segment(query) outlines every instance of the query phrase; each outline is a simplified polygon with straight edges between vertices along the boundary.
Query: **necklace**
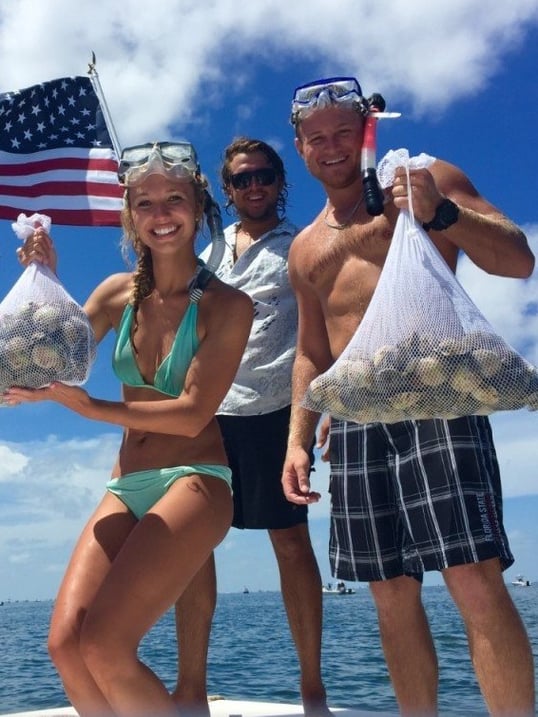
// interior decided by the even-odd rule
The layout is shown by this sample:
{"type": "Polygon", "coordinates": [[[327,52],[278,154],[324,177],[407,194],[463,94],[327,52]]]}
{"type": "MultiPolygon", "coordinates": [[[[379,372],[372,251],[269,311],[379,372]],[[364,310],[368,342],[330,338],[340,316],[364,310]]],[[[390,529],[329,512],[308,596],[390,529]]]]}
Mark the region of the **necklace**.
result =
{"type": "Polygon", "coordinates": [[[325,213],[323,219],[325,224],[330,228],[338,230],[342,230],[348,227],[364,199],[364,195],[359,198],[359,199],[353,207],[349,215],[346,220],[342,223],[334,224],[328,221],[329,201],[327,198],[325,213]]]}

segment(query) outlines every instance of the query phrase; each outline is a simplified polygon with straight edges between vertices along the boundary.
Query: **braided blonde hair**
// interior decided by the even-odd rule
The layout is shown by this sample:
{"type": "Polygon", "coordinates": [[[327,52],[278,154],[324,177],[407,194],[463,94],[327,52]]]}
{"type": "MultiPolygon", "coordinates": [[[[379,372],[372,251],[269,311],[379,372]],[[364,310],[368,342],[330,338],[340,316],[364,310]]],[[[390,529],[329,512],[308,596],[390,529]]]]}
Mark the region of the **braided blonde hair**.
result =
{"type": "MultiPolygon", "coordinates": [[[[130,251],[134,252],[135,258],[133,273],[133,288],[128,302],[133,306],[133,337],[138,324],[137,319],[138,309],[143,300],[151,295],[155,287],[155,283],[151,250],[143,243],[138,235],[134,226],[129,199],[129,189],[125,188],[123,200],[123,206],[120,217],[123,230],[121,242],[121,253],[127,263],[132,263],[130,259],[130,251]]],[[[203,174],[197,174],[193,181],[195,196],[195,212],[196,218],[195,231],[197,234],[203,224],[203,211],[205,203],[205,191],[209,183],[203,174]]]]}

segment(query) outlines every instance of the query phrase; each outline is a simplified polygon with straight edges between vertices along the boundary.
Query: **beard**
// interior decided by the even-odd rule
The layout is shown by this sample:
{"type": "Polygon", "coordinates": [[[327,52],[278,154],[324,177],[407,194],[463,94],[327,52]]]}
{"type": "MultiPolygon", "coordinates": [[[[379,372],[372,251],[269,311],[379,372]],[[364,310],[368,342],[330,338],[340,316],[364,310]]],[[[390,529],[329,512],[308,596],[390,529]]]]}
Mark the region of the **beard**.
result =
{"type": "Polygon", "coordinates": [[[239,212],[236,206],[236,211],[240,214],[241,218],[253,221],[264,221],[273,218],[277,212],[277,203],[270,203],[272,204],[256,207],[250,205],[242,206],[241,207],[239,212]]]}

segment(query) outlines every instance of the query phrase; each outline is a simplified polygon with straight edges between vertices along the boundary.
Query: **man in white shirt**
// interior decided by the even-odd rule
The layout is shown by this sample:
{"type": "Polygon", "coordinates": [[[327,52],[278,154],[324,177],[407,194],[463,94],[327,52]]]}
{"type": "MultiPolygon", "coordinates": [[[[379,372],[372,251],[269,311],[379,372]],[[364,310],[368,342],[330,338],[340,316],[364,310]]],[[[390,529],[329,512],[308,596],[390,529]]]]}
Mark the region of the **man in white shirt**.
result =
{"type": "MultiPolygon", "coordinates": [[[[240,137],[226,148],[221,172],[222,184],[230,206],[234,207],[238,220],[225,230],[225,253],[216,274],[223,281],[246,292],[254,302],[255,316],[248,343],[232,387],[219,408],[218,419],[231,469],[234,504],[233,526],[242,529],[267,529],[279,566],[282,593],[292,636],[297,650],[301,674],[301,693],[306,717],[326,717],[329,713],[321,673],[322,590],[320,574],[309,536],[306,506],[297,506],[286,500],[280,481],[287,445],[291,398],[291,375],[297,335],[297,306],[288,278],[287,267],[289,246],[300,229],[284,217],[287,194],[285,171],[282,160],[271,146],[260,140],[240,137]]],[[[214,563],[212,558],[196,578],[177,605],[178,641],[184,655],[175,696],[179,706],[206,714],[205,673],[209,636],[216,598],[216,583],[214,563]]]]}

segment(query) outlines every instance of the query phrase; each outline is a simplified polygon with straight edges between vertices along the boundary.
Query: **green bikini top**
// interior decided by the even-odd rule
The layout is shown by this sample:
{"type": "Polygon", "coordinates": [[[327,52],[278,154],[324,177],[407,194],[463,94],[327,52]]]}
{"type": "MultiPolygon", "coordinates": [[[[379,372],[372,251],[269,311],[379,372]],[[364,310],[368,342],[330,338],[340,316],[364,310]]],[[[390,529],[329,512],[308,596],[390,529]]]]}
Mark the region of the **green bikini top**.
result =
{"type": "Polygon", "coordinates": [[[198,302],[202,292],[191,291],[189,304],[177,331],[170,353],[165,357],[155,373],[153,385],[146,383],[139,370],[136,360],[131,339],[131,331],[134,313],[132,304],[127,304],[122,315],[117,334],[113,355],[112,363],[114,372],[119,380],[128,386],[152,388],[169,396],[177,397],[181,393],[189,366],[199,346],[197,330],[198,302]]]}

